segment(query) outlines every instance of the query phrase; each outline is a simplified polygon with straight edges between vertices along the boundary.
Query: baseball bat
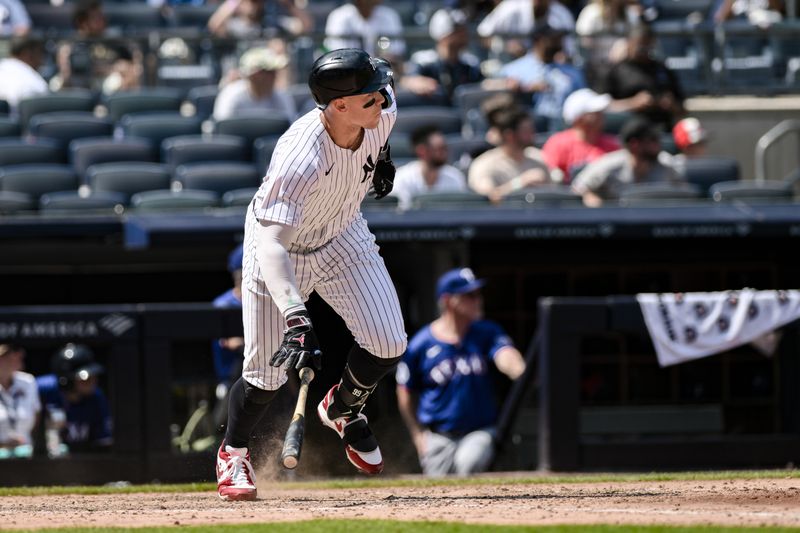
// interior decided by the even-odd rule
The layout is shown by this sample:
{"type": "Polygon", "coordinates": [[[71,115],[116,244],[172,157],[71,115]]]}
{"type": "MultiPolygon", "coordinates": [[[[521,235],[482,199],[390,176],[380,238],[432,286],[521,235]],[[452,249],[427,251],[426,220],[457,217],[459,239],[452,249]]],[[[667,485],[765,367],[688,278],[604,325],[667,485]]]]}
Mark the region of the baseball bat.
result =
{"type": "Polygon", "coordinates": [[[304,367],[299,371],[300,385],[297,402],[291,422],[285,436],[281,459],[283,466],[288,469],[292,469],[296,468],[299,462],[303,442],[304,432],[304,422],[307,396],[309,384],[314,379],[314,370],[308,367],[304,367]]]}

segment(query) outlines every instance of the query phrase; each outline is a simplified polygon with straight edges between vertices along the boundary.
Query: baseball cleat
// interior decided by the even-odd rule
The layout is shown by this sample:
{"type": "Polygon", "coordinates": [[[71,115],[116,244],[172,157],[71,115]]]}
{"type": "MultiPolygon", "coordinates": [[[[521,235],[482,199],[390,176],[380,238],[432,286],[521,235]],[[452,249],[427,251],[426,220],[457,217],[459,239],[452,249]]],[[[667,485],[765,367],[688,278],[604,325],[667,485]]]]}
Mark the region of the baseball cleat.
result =
{"type": "Polygon", "coordinates": [[[317,407],[317,412],[321,422],[326,426],[334,430],[344,442],[346,457],[358,470],[366,474],[372,475],[380,473],[383,469],[384,464],[378,443],[368,425],[367,417],[359,412],[341,416],[333,406],[334,394],[338,387],[338,383],[332,387],[317,407]]]}
{"type": "Polygon", "coordinates": [[[218,450],[216,468],[218,484],[218,495],[220,499],[227,501],[251,501],[256,500],[257,494],[254,471],[250,462],[249,450],[243,456],[234,448],[226,447],[224,440],[218,450]]]}

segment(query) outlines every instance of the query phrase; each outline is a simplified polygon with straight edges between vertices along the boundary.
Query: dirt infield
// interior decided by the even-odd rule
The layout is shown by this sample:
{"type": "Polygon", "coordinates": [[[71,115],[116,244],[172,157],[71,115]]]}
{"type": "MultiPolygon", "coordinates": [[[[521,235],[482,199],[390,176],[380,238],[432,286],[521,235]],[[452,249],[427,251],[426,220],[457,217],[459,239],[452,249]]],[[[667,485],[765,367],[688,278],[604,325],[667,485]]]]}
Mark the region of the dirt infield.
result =
{"type": "Polygon", "coordinates": [[[78,496],[72,495],[26,497],[10,496],[0,500],[0,529],[78,526],[104,526],[189,525],[300,520],[326,518],[458,521],[472,523],[543,525],[548,524],[653,524],[762,526],[767,525],[800,526],[800,479],[569,483],[565,484],[490,484],[423,487],[389,487],[358,489],[288,489],[279,485],[259,486],[260,499],[253,503],[227,503],[219,501],[214,493],[155,493],[78,496]]]}

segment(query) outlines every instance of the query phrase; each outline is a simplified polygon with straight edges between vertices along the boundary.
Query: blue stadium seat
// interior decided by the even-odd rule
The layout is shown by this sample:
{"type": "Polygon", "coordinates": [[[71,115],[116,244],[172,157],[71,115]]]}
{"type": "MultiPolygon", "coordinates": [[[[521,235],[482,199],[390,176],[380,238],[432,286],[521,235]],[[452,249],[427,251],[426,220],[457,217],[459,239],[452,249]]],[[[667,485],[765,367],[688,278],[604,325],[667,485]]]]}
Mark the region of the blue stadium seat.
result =
{"type": "Polygon", "coordinates": [[[710,187],[709,192],[715,202],[730,202],[735,201],[749,203],[784,202],[792,201],[793,191],[790,184],[784,181],[772,180],[761,182],[747,181],[741,180],[739,181],[734,181],[715,183],[710,187]]]}
{"type": "Polygon", "coordinates": [[[60,164],[65,162],[64,151],[59,142],[48,139],[0,139],[0,166],[24,164],[45,163],[51,163],[60,164]]]}
{"type": "Polygon", "coordinates": [[[253,157],[259,177],[265,176],[268,168],[276,145],[279,139],[279,136],[270,136],[256,139],[253,144],[253,157]]]}
{"type": "Polygon", "coordinates": [[[657,205],[677,202],[682,203],[695,201],[702,198],[700,188],[692,184],[688,184],[675,185],[667,183],[640,183],[626,186],[620,193],[620,205],[627,206],[657,205]]]}
{"type": "Polygon", "coordinates": [[[193,190],[171,191],[173,190],[154,190],[134,194],[130,200],[130,206],[137,211],[150,212],[159,212],[181,210],[194,210],[219,206],[219,199],[217,194],[211,191],[193,190]]]}
{"type": "Polygon", "coordinates": [[[629,112],[615,112],[607,111],[603,113],[604,119],[604,125],[603,132],[614,135],[618,135],[621,131],[623,126],[629,119],[633,117],[633,114],[629,112]]]}
{"type": "Polygon", "coordinates": [[[158,66],[156,74],[156,82],[159,87],[179,89],[182,93],[188,93],[189,90],[196,87],[214,84],[218,81],[218,76],[213,66],[206,64],[184,64],[174,65],[167,64],[158,66]]]}
{"type": "Polygon", "coordinates": [[[292,97],[297,111],[299,115],[305,114],[307,112],[316,107],[316,106],[307,83],[292,84],[286,89],[287,93],[292,97]]]}
{"type": "Polygon", "coordinates": [[[218,134],[233,135],[243,137],[250,146],[258,138],[263,137],[281,135],[287,130],[290,124],[287,118],[281,114],[270,115],[234,117],[215,122],[214,131],[218,134]]]}
{"type": "Polygon", "coordinates": [[[246,160],[249,151],[243,139],[239,137],[224,135],[205,136],[201,135],[182,135],[184,136],[171,137],[164,140],[161,146],[162,160],[173,172],[181,164],[212,161],[236,161],[241,162],[246,160]]]}
{"type": "Polygon", "coordinates": [[[388,196],[381,199],[377,199],[373,196],[367,195],[361,203],[360,207],[362,211],[386,211],[397,210],[399,205],[399,199],[395,196],[388,196]]]}
{"type": "Polygon", "coordinates": [[[195,116],[202,120],[206,120],[212,115],[216,98],[219,92],[218,85],[205,85],[189,89],[187,96],[187,100],[195,107],[195,116]]]}
{"type": "Polygon", "coordinates": [[[121,121],[121,126],[125,137],[137,137],[149,140],[156,150],[166,138],[184,135],[190,135],[201,134],[201,120],[196,117],[185,117],[177,113],[163,113],[152,113],[125,115],[121,121]]]}
{"type": "Polygon", "coordinates": [[[36,201],[43,193],[70,190],[76,190],[78,186],[78,179],[73,169],[69,165],[47,164],[26,164],[0,167],[0,190],[18,192],[30,195],[36,201]]]}
{"type": "Polygon", "coordinates": [[[450,102],[448,96],[443,92],[438,92],[428,96],[419,95],[410,91],[398,87],[395,93],[398,104],[400,106],[404,109],[408,107],[421,107],[432,106],[436,107],[449,106],[450,102]]]}
{"type": "Polygon", "coordinates": [[[81,138],[111,136],[115,128],[109,119],[97,117],[89,112],[52,112],[38,114],[33,117],[29,124],[29,133],[35,137],[53,139],[61,143],[66,148],[72,140],[81,138]]]}
{"type": "Polygon", "coordinates": [[[655,3],[657,10],[658,21],[672,20],[675,21],[684,21],[691,13],[700,13],[707,21],[715,0],[657,0],[655,3]]]}
{"type": "Polygon", "coordinates": [[[87,181],[92,191],[109,191],[121,193],[126,199],[135,193],[152,190],[166,189],[170,187],[171,175],[168,168],[162,164],[146,162],[113,162],[92,165],[86,170],[87,181]]]}
{"type": "Polygon", "coordinates": [[[83,89],[70,89],[54,93],[39,95],[24,99],[19,102],[18,107],[19,119],[23,129],[27,129],[30,119],[37,114],[64,111],[89,112],[93,112],[96,102],[96,98],[89,90],[83,89]]]}
{"type": "Polygon", "coordinates": [[[257,172],[255,165],[246,163],[224,162],[206,162],[182,165],[177,168],[173,176],[176,181],[181,184],[184,190],[201,190],[212,191],[221,196],[226,192],[238,189],[257,187],[260,183],[260,178],[257,172]]]}
{"type": "Polygon", "coordinates": [[[460,112],[462,120],[468,131],[467,132],[471,137],[478,136],[485,132],[488,128],[487,123],[481,109],[481,103],[490,98],[501,94],[512,95],[509,91],[502,89],[485,89],[480,83],[462,84],[454,89],[453,103],[460,112]]]}
{"type": "Polygon", "coordinates": [[[2,116],[0,119],[0,138],[11,137],[19,137],[21,130],[19,122],[17,120],[10,118],[6,116],[2,116]]]}
{"type": "Polygon", "coordinates": [[[115,139],[111,137],[93,137],[89,138],[77,139],[69,143],[69,154],[72,164],[79,176],[84,176],[89,166],[101,163],[118,162],[156,162],[155,155],[150,142],[145,139],[130,138],[120,139],[115,139]]]}
{"type": "Polygon", "coordinates": [[[73,32],[73,19],[74,3],[70,2],[66,2],[60,5],[52,5],[49,3],[36,3],[26,2],[25,6],[31,19],[33,27],[38,31],[48,33],[55,33],[60,34],[73,32]]]}
{"type": "Polygon", "coordinates": [[[418,209],[434,209],[438,208],[457,209],[467,207],[490,206],[489,199],[485,196],[472,192],[464,191],[466,192],[428,192],[419,194],[413,197],[412,202],[412,207],[418,209]]]}
{"type": "Polygon", "coordinates": [[[542,185],[544,186],[526,188],[515,191],[505,196],[502,205],[505,207],[578,207],[583,205],[582,197],[571,190],[569,186],[553,185],[542,185]]]}
{"type": "Polygon", "coordinates": [[[250,202],[259,188],[255,187],[248,187],[250,188],[237,189],[225,192],[222,196],[222,207],[240,207],[249,205],[250,202]]]}
{"type": "Polygon", "coordinates": [[[172,6],[173,15],[172,20],[173,25],[179,28],[194,28],[200,30],[205,30],[209,19],[219,5],[213,4],[200,5],[180,4],[172,6]]]}
{"type": "Polygon", "coordinates": [[[460,114],[457,109],[446,107],[411,107],[404,108],[402,113],[398,113],[396,122],[392,132],[395,134],[409,134],[415,129],[424,125],[432,125],[437,126],[444,134],[450,134],[461,133],[462,127],[462,122],[460,114]]]}
{"type": "Polygon", "coordinates": [[[125,115],[156,112],[179,112],[183,99],[180,89],[164,87],[162,88],[151,88],[134,91],[117,92],[107,96],[104,101],[109,117],[115,122],[119,122],[125,115]]]}
{"type": "Polygon", "coordinates": [[[0,115],[8,115],[10,112],[10,107],[7,101],[5,100],[0,99],[0,115]]]}
{"type": "Polygon", "coordinates": [[[151,6],[144,2],[103,2],[103,11],[106,16],[109,29],[117,29],[124,33],[130,32],[141,33],[151,30],[156,30],[162,27],[164,23],[159,7],[151,6]]]}
{"type": "Polygon", "coordinates": [[[39,209],[41,214],[121,214],[127,202],[125,195],[107,191],[93,191],[87,195],[77,191],[60,191],[43,194],[39,201],[39,209]]]}
{"type": "Polygon", "coordinates": [[[703,196],[709,196],[709,190],[714,183],[737,181],[740,179],[740,171],[737,159],[722,157],[704,157],[700,158],[687,159],[685,163],[685,169],[684,176],[687,181],[695,185],[700,189],[703,196]]]}
{"type": "Polygon", "coordinates": [[[28,194],[11,191],[4,191],[0,190],[0,214],[9,214],[34,209],[36,204],[32,198],[28,194]]]}

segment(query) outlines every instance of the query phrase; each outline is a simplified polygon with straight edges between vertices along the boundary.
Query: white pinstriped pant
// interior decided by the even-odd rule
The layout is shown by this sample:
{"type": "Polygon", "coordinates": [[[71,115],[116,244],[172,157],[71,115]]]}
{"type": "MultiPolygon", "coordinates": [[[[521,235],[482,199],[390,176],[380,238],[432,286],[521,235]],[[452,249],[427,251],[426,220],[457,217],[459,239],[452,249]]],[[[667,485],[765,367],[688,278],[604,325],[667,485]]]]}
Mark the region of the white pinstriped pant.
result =
{"type": "MultiPolygon", "coordinates": [[[[306,254],[290,253],[299,292],[305,301],[315,290],[345,322],[358,345],[379,358],[393,358],[401,356],[405,350],[407,340],[397,294],[374,239],[364,219],[359,219],[325,246],[306,254]]],[[[249,208],[245,230],[242,292],[245,347],[242,377],[255,387],[267,390],[276,390],[287,381],[286,369],[270,367],[269,360],[282,342],[285,320],[274,303],[261,277],[255,254],[255,238],[251,223],[258,224],[249,208]]]]}

